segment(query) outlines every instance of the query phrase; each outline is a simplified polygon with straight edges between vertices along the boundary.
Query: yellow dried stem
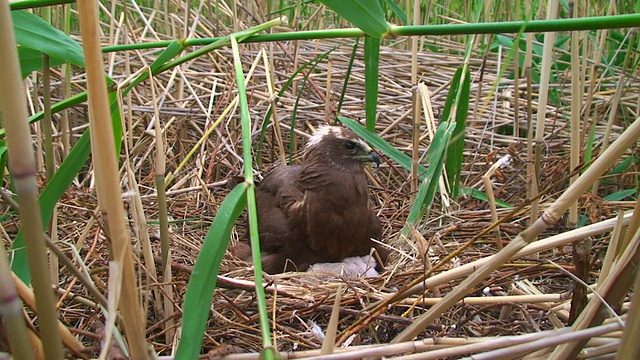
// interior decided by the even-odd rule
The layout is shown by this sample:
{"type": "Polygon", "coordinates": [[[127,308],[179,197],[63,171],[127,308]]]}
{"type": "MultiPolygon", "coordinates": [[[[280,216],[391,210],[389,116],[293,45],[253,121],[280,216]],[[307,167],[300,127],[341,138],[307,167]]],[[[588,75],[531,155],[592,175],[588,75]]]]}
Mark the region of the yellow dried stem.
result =
{"type": "Polygon", "coordinates": [[[98,199],[100,208],[105,219],[111,243],[113,265],[121,269],[122,283],[109,285],[120,289],[122,294],[119,300],[119,308],[123,315],[123,320],[132,359],[147,359],[147,355],[143,312],[141,308],[137,289],[130,235],[124,222],[125,216],[119,181],[118,168],[113,144],[114,140],[105,78],[104,74],[98,24],[97,1],[83,0],[78,2],[79,19],[87,68],[88,98],[90,118],[91,145],[94,161],[98,199]]]}
{"type": "Polygon", "coordinates": [[[327,355],[332,354],[334,350],[337,331],[340,315],[341,301],[341,297],[343,290],[343,284],[339,284],[336,290],[336,294],[333,305],[329,323],[327,327],[325,338],[322,345],[321,352],[322,355],[327,355]]]}
{"type": "MultiPolygon", "coordinates": [[[[531,182],[532,198],[538,194],[540,181],[542,164],[542,153],[544,145],[545,125],[549,88],[549,82],[553,60],[553,53],[556,33],[552,32],[546,32],[544,36],[543,50],[540,77],[538,104],[536,116],[534,159],[534,173],[531,182]]],[[[548,5],[546,19],[553,19],[557,18],[558,10],[558,0],[549,0],[548,5]]],[[[532,222],[539,216],[538,211],[539,200],[534,200],[532,204],[531,218],[532,222]]]]}

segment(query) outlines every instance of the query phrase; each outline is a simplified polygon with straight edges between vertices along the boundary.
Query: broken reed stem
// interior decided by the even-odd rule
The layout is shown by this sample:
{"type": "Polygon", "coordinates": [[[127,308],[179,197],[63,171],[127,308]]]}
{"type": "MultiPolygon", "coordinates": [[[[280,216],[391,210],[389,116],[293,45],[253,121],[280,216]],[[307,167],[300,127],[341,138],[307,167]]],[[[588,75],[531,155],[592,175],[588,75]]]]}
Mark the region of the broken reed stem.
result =
{"type": "MultiPolygon", "coordinates": [[[[608,277],[602,283],[598,283],[596,290],[607,304],[606,306],[618,304],[627,293],[633,281],[633,276],[638,268],[637,264],[640,257],[640,230],[636,229],[627,229],[634,233],[633,246],[623,253],[608,277]]],[[[603,310],[603,300],[599,297],[592,297],[590,301],[571,327],[572,331],[577,332],[599,324],[610,313],[603,310]]],[[[549,358],[553,359],[568,359],[576,357],[588,339],[582,339],[576,342],[570,342],[564,343],[556,348],[549,358]]],[[[624,327],[624,322],[616,316],[617,321],[624,327]]]]}
{"type": "Polygon", "coordinates": [[[627,319],[622,338],[622,344],[618,352],[618,360],[634,360],[640,358],[640,347],[637,343],[640,332],[640,266],[636,270],[634,287],[635,291],[631,301],[631,306],[626,318],[627,319]]]}
{"type": "Polygon", "coordinates": [[[131,358],[135,360],[147,358],[144,319],[138,295],[131,243],[131,239],[125,224],[125,216],[122,199],[117,162],[114,150],[114,139],[106,86],[99,35],[97,2],[89,0],[82,0],[77,2],[84,51],[87,67],[87,82],[90,119],[91,145],[95,172],[98,201],[107,226],[108,236],[111,242],[112,261],[122,269],[122,284],[111,284],[117,287],[122,286],[119,304],[128,341],[131,358]]]}
{"type": "MultiPolygon", "coordinates": [[[[536,115],[536,120],[534,154],[534,170],[533,177],[530,178],[532,183],[532,196],[536,196],[539,190],[539,185],[541,180],[542,158],[542,153],[544,145],[545,125],[545,121],[547,112],[546,108],[548,103],[549,85],[553,55],[554,45],[556,37],[555,32],[546,32],[544,36],[542,60],[540,76],[540,84],[538,100],[538,107],[536,115]]],[[[549,0],[547,10],[546,20],[557,18],[558,8],[558,0],[549,0]]],[[[539,199],[532,202],[532,210],[530,215],[532,225],[535,219],[539,217],[538,210],[539,199]]]]}
{"type": "Polygon", "coordinates": [[[542,231],[556,223],[569,206],[579,198],[585,191],[592,184],[630,147],[640,136],[640,117],[630,127],[625,130],[615,142],[596,159],[589,169],[554,202],[530,227],[523,231],[501,251],[494,255],[491,262],[486,263],[470,276],[463,281],[451,292],[444,297],[442,301],[435,305],[425,313],[418,318],[391,342],[395,343],[406,341],[416,336],[439,316],[459,300],[494,270],[510,259],[527,244],[533,242],[542,231]]]}
{"type": "MultiPolygon", "coordinates": [[[[571,93],[572,95],[570,125],[570,169],[574,169],[579,166],[582,148],[581,143],[581,127],[580,127],[582,115],[582,99],[584,91],[582,84],[583,84],[582,69],[580,65],[582,58],[580,55],[580,41],[582,37],[582,32],[571,32],[571,93]]],[[[578,201],[570,206],[568,221],[569,226],[576,226],[578,221],[578,201]]],[[[573,16],[577,17],[579,13],[580,3],[574,3],[574,11],[573,16]]],[[[578,173],[569,179],[571,185],[578,179],[578,173]]]]}
{"type": "Polygon", "coordinates": [[[321,355],[328,355],[334,352],[335,343],[339,321],[340,315],[341,300],[344,284],[339,284],[336,290],[336,294],[333,305],[330,318],[325,334],[325,338],[322,344],[321,351],[321,355]]]}
{"type": "MultiPolygon", "coordinates": [[[[56,331],[58,316],[51,287],[46,247],[44,239],[43,227],[38,198],[39,193],[35,179],[36,165],[27,112],[24,87],[22,82],[13,26],[8,3],[3,0],[0,6],[0,47],[5,52],[0,58],[0,104],[6,132],[7,147],[10,153],[8,166],[13,178],[20,208],[21,227],[24,231],[27,255],[38,308],[38,322],[41,333],[47,335],[42,337],[46,359],[63,359],[60,334],[56,331]]],[[[12,309],[16,304],[10,299],[4,299],[12,309]]],[[[12,281],[9,277],[3,281],[12,281]]],[[[16,320],[12,314],[12,321],[16,320]]],[[[18,335],[21,339],[24,335],[18,335]]]]}
{"type": "MultiPolygon", "coordinates": [[[[510,159],[510,155],[506,155],[506,156],[497,160],[482,177],[483,182],[489,203],[491,212],[492,220],[496,224],[498,221],[498,216],[496,202],[493,190],[493,185],[491,181],[491,178],[500,167],[507,166],[510,159]]],[[[494,228],[494,233],[496,237],[496,241],[498,250],[500,250],[504,247],[500,233],[500,229],[499,225],[494,228]]]]}

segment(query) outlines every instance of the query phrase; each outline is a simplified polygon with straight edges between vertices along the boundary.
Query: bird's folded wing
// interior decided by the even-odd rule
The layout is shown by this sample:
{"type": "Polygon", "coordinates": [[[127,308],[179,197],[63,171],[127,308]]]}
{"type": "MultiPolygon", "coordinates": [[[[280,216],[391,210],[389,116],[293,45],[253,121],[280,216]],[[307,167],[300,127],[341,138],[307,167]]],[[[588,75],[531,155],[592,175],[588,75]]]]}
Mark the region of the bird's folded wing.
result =
{"type": "Polygon", "coordinates": [[[261,250],[268,253],[280,251],[282,247],[286,245],[288,241],[295,237],[292,222],[297,216],[292,209],[294,209],[296,204],[301,203],[304,196],[303,192],[296,186],[296,179],[299,173],[299,167],[295,166],[283,166],[275,169],[265,177],[256,190],[258,207],[259,229],[260,234],[261,250]]]}

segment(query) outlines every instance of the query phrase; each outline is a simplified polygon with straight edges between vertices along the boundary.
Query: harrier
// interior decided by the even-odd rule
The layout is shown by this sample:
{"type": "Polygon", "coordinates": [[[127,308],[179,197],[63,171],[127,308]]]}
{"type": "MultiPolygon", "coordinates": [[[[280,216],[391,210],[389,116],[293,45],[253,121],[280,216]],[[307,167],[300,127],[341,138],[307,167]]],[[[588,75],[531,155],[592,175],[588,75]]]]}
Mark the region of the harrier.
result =
{"type": "MultiPolygon", "coordinates": [[[[313,264],[323,262],[339,262],[348,257],[368,255],[374,247],[384,262],[390,252],[371,239],[380,239],[382,231],[380,220],[369,207],[369,193],[364,165],[369,162],[379,164],[380,158],[360,137],[350,130],[335,126],[325,126],[320,128],[309,138],[301,166],[280,166],[270,172],[256,188],[258,224],[263,270],[269,273],[298,270],[303,271],[313,264]]],[[[250,249],[246,245],[244,250],[235,254],[248,260],[250,256],[250,249]]]]}

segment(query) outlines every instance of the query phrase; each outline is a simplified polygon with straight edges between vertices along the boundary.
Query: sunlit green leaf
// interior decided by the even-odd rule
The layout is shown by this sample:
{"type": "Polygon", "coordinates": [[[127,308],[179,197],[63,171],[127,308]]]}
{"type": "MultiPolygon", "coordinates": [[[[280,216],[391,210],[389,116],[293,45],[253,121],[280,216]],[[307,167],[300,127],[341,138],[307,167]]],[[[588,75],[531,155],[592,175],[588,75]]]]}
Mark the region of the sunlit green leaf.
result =
{"type": "Polygon", "coordinates": [[[427,153],[427,160],[430,165],[421,184],[420,188],[407,218],[406,223],[414,225],[422,218],[430,207],[432,203],[439,184],[439,180],[441,175],[449,141],[456,126],[454,122],[442,122],[439,126],[427,153]]]}
{"type": "Polygon", "coordinates": [[[84,67],[85,63],[82,47],[74,40],[66,34],[55,28],[39,17],[25,10],[11,11],[15,34],[17,44],[23,47],[39,51],[47,54],[52,58],[78,66],[84,67]]]}
{"type": "Polygon", "coordinates": [[[447,151],[446,164],[446,169],[452,196],[457,197],[460,192],[460,173],[463,162],[463,153],[465,141],[466,121],[468,113],[470,88],[470,73],[467,65],[465,64],[457,70],[452,81],[451,89],[447,97],[443,111],[443,119],[447,121],[451,121],[456,123],[456,127],[452,135],[452,138],[447,151]]]}
{"type": "Polygon", "coordinates": [[[367,34],[372,37],[380,38],[385,36],[389,31],[390,27],[386,20],[380,4],[377,0],[319,0],[324,4],[353,24],[367,34]]]}
{"type": "MultiPolygon", "coordinates": [[[[32,49],[21,46],[18,46],[18,54],[20,59],[21,73],[23,79],[27,77],[31,73],[42,69],[42,52],[32,49]]],[[[60,65],[64,62],[55,58],[50,58],[50,66],[56,66],[60,65]]]]}
{"type": "Polygon", "coordinates": [[[230,234],[235,222],[246,206],[246,199],[247,183],[240,183],[230,192],[222,203],[204,240],[200,252],[193,269],[184,298],[182,336],[177,348],[176,359],[197,359],[200,352],[203,336],[209,316],[209,311],[214,290],[216,286],[219,267],[228,245],[230,234]]]}

